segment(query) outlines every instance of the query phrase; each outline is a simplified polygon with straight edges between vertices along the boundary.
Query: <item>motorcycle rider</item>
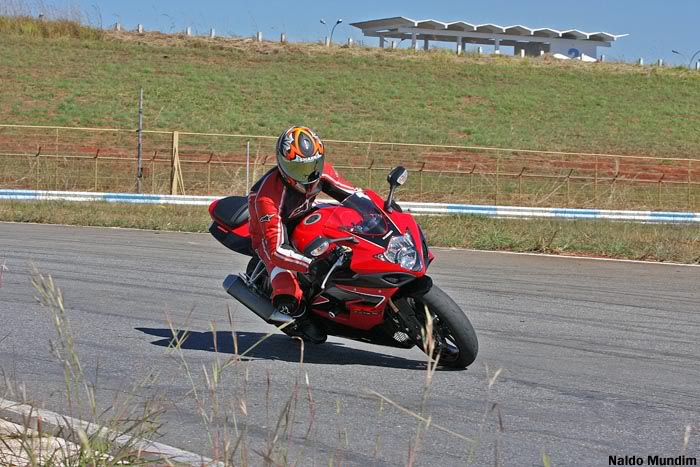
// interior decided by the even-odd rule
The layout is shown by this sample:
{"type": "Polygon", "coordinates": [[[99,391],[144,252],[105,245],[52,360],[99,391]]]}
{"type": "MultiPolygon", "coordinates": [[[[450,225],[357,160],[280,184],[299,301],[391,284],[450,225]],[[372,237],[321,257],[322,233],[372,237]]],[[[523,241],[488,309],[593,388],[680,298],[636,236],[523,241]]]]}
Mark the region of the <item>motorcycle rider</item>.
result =
{"type": "Polygon", "coordinates": [[[295,318],[291,332],[315,343],[323,343],[327,336],[310,318],[302,301],[303,294],[296,273],[316,275],[328,269],[327,260],[310,258],[293,248],[289,240],[291,232],[298,221],[311,210],[315,199],[320,191],[341,202],[357,190],[346,180],[340,177],[331,165],[325,161],[325,151],[323,143],[314,131],[306,127],[294,126],[283,132],[277,140],[276,148],[277,166],[266,173],[252,188],[248,198],[250,217],[250,234],[253,247],[266,268],[272,283],[272,302],[277,311],[295,318]]]}

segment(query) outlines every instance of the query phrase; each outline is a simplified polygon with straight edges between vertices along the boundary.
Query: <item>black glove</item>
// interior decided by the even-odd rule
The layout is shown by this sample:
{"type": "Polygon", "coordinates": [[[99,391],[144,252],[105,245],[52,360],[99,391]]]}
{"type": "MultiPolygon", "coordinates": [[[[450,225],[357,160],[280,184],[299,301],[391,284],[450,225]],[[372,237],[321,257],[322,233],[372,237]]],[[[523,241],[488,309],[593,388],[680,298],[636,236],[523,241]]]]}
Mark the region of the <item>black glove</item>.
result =
{"type": "Polygon", "coordinates": [[[327,275],[331,268],[337,261],[340,258],[344,255],[345,251],[342,247],[336,247],[327,255],[323,257],[320,257],[314,260],[309,267],[309,275],[312,281],[313,282],[320,281],[327,275]]]}

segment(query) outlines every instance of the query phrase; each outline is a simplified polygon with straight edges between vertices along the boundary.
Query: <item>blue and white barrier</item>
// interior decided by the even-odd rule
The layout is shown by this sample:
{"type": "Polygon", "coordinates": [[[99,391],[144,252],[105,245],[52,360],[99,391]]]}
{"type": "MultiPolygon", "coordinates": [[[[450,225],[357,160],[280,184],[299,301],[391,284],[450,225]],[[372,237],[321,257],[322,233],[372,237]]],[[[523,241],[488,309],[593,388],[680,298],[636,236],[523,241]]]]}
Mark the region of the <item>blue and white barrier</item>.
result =
{"type": "MultiPolygon", "coordinates": [[[[684,212],[638,211],[587,209],[552,208],[495,206],[432,203],[400,202],[401,207],[406,211],[416,214],[453,214],[476,215],[500,218],[554,218],[577,219],[600,219],[652,223],[700,223],[700,213],[684,212]]],[[[166,204],[206,206],[221,196],[189,196],[113,193],[46,191],[24,190],[0,190],[0,200],[25,201],[46,201],[53,200],[82,202],[89,201],[162,205],[166,204]]]]}
{"type": "Polygon", "coordinates": [[[87,202],[107,202],[162,205],[167,204],[190,205],[199,205],[206,206],[219,197],[207,196],[186,196],[143,194],[119,193],[78,192],[56,191],[13,190],[0,190],[0,200],[25,201],[64,201],[87,202]]]}
{"type": "Polygon", "coordinates": [[[684,212],[638,211],[590,209],[555,208],[469,205],[453,204],[400,202],[401,207],[405,210],[417,214],[453,214],[480,215],[488,217],[507,218],[555,218],[578,219],[600,219],[642,222],[648,223],[652,222],[669,223],[700,223],[700,213],[684,212]]]}

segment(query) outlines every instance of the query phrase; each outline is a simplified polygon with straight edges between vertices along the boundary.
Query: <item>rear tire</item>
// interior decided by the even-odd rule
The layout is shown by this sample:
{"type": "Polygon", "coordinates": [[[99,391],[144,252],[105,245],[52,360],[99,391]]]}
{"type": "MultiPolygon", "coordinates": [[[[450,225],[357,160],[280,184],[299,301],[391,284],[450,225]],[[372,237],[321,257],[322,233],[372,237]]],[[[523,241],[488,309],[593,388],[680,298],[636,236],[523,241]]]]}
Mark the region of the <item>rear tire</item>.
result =
{"type": "MultiPolygon", "coordinates": [[[[452,368],[466,368],[475,361],[478,351],[478,339],[471,323],[459,306],[443,291],[434,284],[430,291],[421,297],[413,299],[416,317],[424,327],[426,318],[423,305],[427,306],[433,317],[433,335],[437,341],[435,350],[439,350],[442,344],[442,349],[440,356],[439,365],[452,368]]],[[[427,353],[422,344],[418,345],[427,353]]]]}

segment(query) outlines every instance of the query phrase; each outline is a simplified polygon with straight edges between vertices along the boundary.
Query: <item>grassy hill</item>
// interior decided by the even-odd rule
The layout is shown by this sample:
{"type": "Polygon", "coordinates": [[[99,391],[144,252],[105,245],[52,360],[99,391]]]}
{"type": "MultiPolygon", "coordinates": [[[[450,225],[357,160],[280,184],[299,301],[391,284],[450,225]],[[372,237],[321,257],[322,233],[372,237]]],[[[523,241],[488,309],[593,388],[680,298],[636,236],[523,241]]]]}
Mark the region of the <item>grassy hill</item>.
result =
{"type": "Polygon", "coordinates": [[[449,51],[415,52],[400,50],[326,48],[312,44],[254,43],[247,39],[206,39],[164,35],[102,32],[83,27],[53,26],[4,18],[0,25],[0,123],[26,124],[135,127],[138,89],[143,85],[146,97],[145,128],[274,135],[293,122],[316,127],[325,138],[363,140],[460,144],[555,150],[589,151],[628,154],[700,157],[700,74],[689,70],[616,64],[592,64],[506,57],[456,56],[449,51]]]}

